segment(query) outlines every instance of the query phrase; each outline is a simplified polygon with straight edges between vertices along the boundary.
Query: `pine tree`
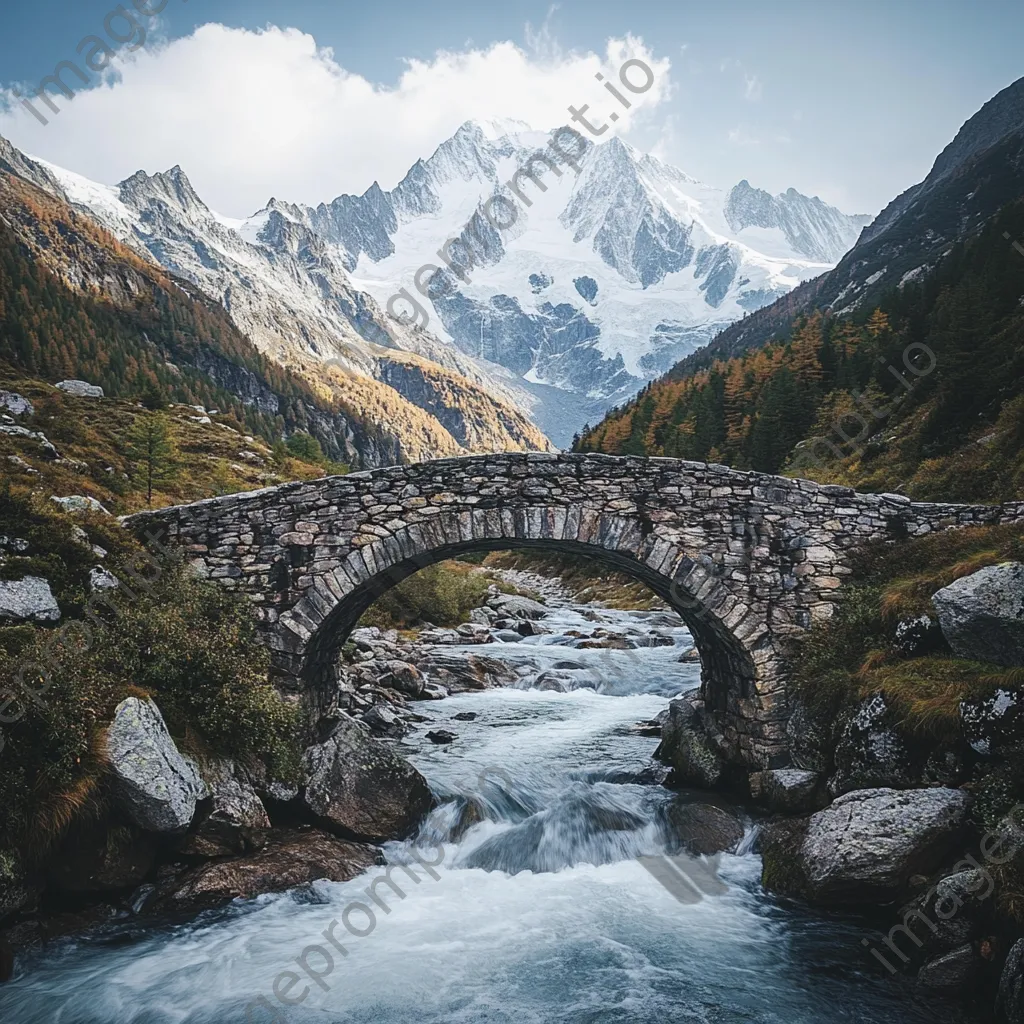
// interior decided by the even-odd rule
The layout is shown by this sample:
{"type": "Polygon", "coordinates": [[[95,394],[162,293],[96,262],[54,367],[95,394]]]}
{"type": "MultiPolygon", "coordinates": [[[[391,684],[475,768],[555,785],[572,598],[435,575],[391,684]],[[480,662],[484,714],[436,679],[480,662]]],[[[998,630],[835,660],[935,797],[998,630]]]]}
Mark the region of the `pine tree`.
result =
{"type": "Polygon", "coordinates": [[[154,486],[172,480],[179,470],[178,452],[169,420],[162,413],[153,413],[137,418],[129,432],[125,451],[130,462],[145,482],[147,497],[147,505],[151,505],[154,486]]]}

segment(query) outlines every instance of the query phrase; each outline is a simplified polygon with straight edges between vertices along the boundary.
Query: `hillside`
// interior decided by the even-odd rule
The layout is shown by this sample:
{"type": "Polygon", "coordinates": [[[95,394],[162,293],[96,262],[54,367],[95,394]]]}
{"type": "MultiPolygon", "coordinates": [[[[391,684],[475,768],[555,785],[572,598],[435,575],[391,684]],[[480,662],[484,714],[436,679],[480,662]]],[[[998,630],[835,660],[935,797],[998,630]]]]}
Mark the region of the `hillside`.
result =
{"type": "Polygon", "coordinates": [[[992,218],[978,236],[954,245],[937,268],[880,295],[877,304],[842,316],[816,311],[796,317],[788,330],[766,347],[716,361],[688,377],[664,377],[577,440],[575,450],[622,454],[674,456],[848,484],[865,490],[900,491],[924,500],[1010,500],[1024,495],[1024,257],[1008,241],[1024,235],[1024,202],[1017,201],[992,218]]]}
{"type": "MultiPolygon", "coordinates": [[[[296,358],[288,368],[258,350],[233,322],[224,308],[188,283],[148,261],[61,201],[22,178],[5,174],[0,179],[0,357],[17,369],[52,380],[73,377],[91,380],[112,395],[138,394],[147,383],[154,383],[173,399],[228,410],[251,430],[270,441],[299,429],[315,435],[331,458],[363,468],[462,453],[466,450],[432,414],[407,400],[391,386],[347,370],[324,370],[319,360],[296,358]]],[[[439,368],[435,376],[448,400],[456,406],[463,396],[477,426],[468,441],[477,450],[548,449],[548,441],[521,413],[494,400],[476,383],[439,368]]]]}

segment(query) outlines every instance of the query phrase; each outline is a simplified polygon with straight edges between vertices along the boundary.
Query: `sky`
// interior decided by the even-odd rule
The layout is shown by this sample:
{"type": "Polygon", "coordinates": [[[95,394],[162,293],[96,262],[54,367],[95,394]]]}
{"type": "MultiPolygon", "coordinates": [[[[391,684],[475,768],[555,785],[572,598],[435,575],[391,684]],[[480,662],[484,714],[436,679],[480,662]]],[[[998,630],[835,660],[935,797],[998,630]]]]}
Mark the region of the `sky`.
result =
{"type": "Polygon", "coordinates": [[[776,194],[791,187],[855,213],[873,213],[926,175],[935,157],[979,106],[1024,73],[1024,5],[1015,0],[731,0],[727,3],[650,0],[576,0],[492,3],[325,0],[136,0],[132,23],[108,0],[51,0],[46,5],[16,4],[5,11],[0,47],[0,133],[27,152],[101,182],[114,183],[142,168],[150,173],[180,164],[206,203],[224,215],[244,218],[271,198],[316,204],[344,192],[362,193],[374,180],[391,189],[419,157],[426,157],[466,119],[513,118],[547,130],[569,121],[568,107],[590,103],[593,113],[622,112],[611,131],[707,183],[728,188],[742,179],[776,194]],[[650,66],[654,84],[626,110],[603,90],[629,58],[650,66]],[[64,68],[74,99],[54,94],[57,114],[35,99],[43,124],[21,103],[61,61],[75,62],[88,82],[64,68]]]}

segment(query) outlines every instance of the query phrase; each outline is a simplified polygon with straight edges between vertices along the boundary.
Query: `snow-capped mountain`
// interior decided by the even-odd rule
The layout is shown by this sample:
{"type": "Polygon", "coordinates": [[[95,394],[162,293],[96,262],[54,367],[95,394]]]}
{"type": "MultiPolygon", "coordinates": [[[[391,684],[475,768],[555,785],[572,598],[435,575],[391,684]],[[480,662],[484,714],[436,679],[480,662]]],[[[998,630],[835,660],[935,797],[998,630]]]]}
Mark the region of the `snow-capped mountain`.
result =
{"type": "Polygon", "coordinates": [[[384,193],[376,183],[362,196],[344,195],[315,209],[292,207],[288,211],[332,245],[356,285],[383,304],[404,286],[427,308],[430,330],[470,356],[503,366],[530,384],[548,385],[604,408],[627,395],[733,321],[787,293],[801,281],[827,271],[853,244],[869,217],[848,215],[793,190],[774,197],[743,182],[728,192],[710,187],[616,139],[586,146],[578,175],[563,163],[556,171],[534,164],[543,189],[528,179],[519,179],[529,203],[508,231],[497,230],[484,220],[480,209],[550,138],[521,126],[509,133],[469,121],[428,159],[418,161],[395,189],[384,193]],[[432,300],[414,292],[415,271],[426,265],[442,266],[437,251],[452,237],[462,241],[452,249],[469,282],[444,272],[448,288],[429,287],[432,300]]]}
{"type": "Polygon", "coordinates": [[[350,373],[399,388],[410,374],[393,368],[404,352],[427,359],[530,417],[555,443],[565,445],[576,430],[741,317],[829,269],[852,244],[865,221],[792,191],[773,197],[743,181],[729,192],[713,188],[617,139],[579,147],[578,173],[565,164],[535,166],[537,179],[520,178],[519,218],[506,231],[491,227],[480,210],[551,139],[518,122],[487,126],[469,121],[426,160],[419,160],[391,192],[375,183],[361,196],[342,195],[315,208],[276,199],[245,221],[223,217],[206,207],[179,166],[153,175],[140,171],[115,186],[100,185],[40,160],[36,175],[58,184],[66,198],[124,241],[217,299],[263,352],[283,363],[308,367],[331,361],[350,373]],[[389,300],[403,287],[420,303],[429,320],[424,329],[387,314],[389,300]],[[451,239],[455,270],[426,271],[431,299],[417,291],[413,278],[423,266],[444,267],[437,252],[451,239]]]}

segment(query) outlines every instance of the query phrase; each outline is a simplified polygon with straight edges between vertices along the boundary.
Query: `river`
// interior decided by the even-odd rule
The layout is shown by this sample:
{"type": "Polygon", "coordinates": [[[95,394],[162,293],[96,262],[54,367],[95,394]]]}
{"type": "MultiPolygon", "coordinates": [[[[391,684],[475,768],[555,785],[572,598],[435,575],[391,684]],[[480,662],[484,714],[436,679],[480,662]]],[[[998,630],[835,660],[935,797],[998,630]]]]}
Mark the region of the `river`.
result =
{"type": "MultiPolygon", "coordinates": [[[[346,908],[369,902],[364,890],[382,868],[344,884],[324,883],[211,912],[184,924],[121,922],[89,937],[54,946],[24,963],[17,980],[0,991],[0,1019],[11,1024],[231,1024],[285,1021],[297,1024],[573,1024],[678,1022],[792,1024],[949,1024],[976,1019],[879,974],[861,955],[868,925],[852,916],[815,914],[776,900],[760,890],[760,858],[750,851],[753,822],[736,855],[722,855],[715,868],[720,882],[698,899],[679,900],[637,858],[671,851],[664,812],[675,795],[657,784],[650,757],[658,741],[634,728],[664,710],[670,698],[697,684],[699,668],[678,659],[692,644],[688,632],[662,613],[599,612],[563,603],[544,622],[553,633],[514,644],[488,644],[485,653],[515,662],[521,683],[416,706],[430,720],[403,743],[403,750],[427,777],[439,801],[419,837],[420,849],[437,850],[432,876],[421,869],[400,900],[386,889],[388,913],[378,909],[372,930],[358,911],[349,918],[362,937],[342,933],[347,954],[300,1005],[281,1010],[271,986],[346,908]],[[575,648],[572,633],[592,634],[599,627],[646,645],[633,650],[575,648]],[[434,745],[425,733],[443,727],[457,735],[451,744],[434,745]],[[261,995],[279,1009],[276,1017],[250,1005],[261,995]],[[569,690],[536,689],[555,674],[569,690]]],[[[410,862],[410,843],[388,846],[389,861],[410,862]]]]}

